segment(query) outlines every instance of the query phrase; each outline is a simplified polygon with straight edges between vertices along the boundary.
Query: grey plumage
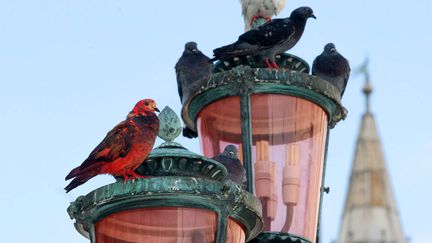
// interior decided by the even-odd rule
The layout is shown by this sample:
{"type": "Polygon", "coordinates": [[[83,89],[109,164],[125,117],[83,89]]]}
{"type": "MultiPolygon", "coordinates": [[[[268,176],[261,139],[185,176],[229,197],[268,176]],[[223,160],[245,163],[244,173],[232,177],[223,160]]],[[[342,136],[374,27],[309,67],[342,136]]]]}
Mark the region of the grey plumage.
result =
{"type": "Polygon", "coordinates": [[[233,145],[227,145],[222,153],[212,158],[215,160],[219,162],[225,166],[228,172],[228,178],[240,185],[244,185],[246,181],[246,173],[239,159],[238,158],[238,152],[237,148],[233,145]]]}
{"type": "Polygon", "coordinates": [[[196,42],[187,42],[185,45],[185,49],[182,55],[179,59],[175,66],[177,82],[178,86],[178,90],[181,102],[183,102],[183,97],[184,89],[190,90],[197,85],[198,81],[204,79],[210,79],[212,72],[212,63],[208,57],[198,50],[196,42]]]}
{"type": "Polygon", "coordinates": [[[301,7],[294,10],[288,18],[282,19],[274,19],[267,23],[249,31],[239,36],[238,40],[235,43],[218,48],[213,51],[215,57],[211,60],[226,60],[234,57],[249,56],[257,56],[262,58],[268,68],[277,68],[277,65],[275,61],[275,56],[284,52],[292,48],[298,41],[302,35],[308,18],[315,18],[312,8],[306,7],[301,7]]]}
{"type": "Polygon", "coordinates": [[[350,74],[350,70],[349,61],[340,54],[333,43],[329,43],[325,45],[323,52],[320,55],[316,57],[313,63],[312,70],[312,74],[318,77],[328,81],[337,87],[341,93],[341,97],[343,96],[350,74]]]}

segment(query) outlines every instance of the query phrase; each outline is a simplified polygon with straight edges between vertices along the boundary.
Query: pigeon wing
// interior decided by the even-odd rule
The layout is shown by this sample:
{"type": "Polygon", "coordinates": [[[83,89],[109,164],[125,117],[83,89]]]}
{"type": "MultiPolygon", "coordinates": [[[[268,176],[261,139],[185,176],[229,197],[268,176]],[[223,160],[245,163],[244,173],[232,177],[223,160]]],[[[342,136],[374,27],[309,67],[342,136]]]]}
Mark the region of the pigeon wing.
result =
{"type": "Polygon", "coordinates": [[[239,37],[239,41],[247,42],[251,44],[255,44],[260,46],[260,48],[269,48],[278,44],[284,41],[294,34],[295,30],[293,22],[288,19],[275,19],[270,22],[258,27],[258,28],[249,31],[243,34],[239,37]]]}
{"type": "Polygon", "coordinates": [[[203,78],[207,78],[211,75],[212,69],[212,64],[209,57],[208,57],[199,51],[196,55],[185,54],[179,60],[175,66],[177,83],[178,85],[178,90],[181,102],[183,101],[183,85],[192,84],[199,80],[203,78]]]}
{"type": "Polygon", "coordinates": [[[133,129],[129,119],[120,123],[110,131],[108,133],[101,143],[93,150],[85,161],[79,166],[74,169],[66,176],[65,180],[78,176],[78,175],[94,169],[99,168],[106,163],[113,162],[117,158],[126,156],[131,147],[130,130],[133,129]]]}
{"type": "Polygon", "coordinates": [[[120,123],[110,131],[108,132],[106,136],[100,144],[92,151],[87,159],[83,163],[80,167],[84,168],[90,165],[95,162],[101,162],[99,161],[107,162],[111,162],[120,157],[126,156],[130,149],[132,144],[131,141],[131,136],[133,132],[134,128],[132,124],[131,120],[128,119],[120,123]]]}
{"type": "Polygon", "coordinates": [[[182,80],[184,80],[185,79],[183,71],[183,66],[185,66],[184,61],[184,57],[182,56],[176,64],[175,66],[176,74],[176,78],[178,87],[178,91],[181,102],[183,99],[182,84],[182,80]]]}

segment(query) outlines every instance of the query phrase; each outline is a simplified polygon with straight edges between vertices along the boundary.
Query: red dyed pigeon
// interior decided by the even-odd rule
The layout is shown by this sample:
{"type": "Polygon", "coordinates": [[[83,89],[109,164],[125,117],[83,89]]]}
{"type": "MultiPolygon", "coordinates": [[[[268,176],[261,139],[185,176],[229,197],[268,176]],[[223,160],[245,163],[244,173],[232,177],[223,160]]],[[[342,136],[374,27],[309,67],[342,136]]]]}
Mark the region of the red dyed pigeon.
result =
{"type": "Polygon", "coordinates": [[[67,180],[74,178],[71,182],[65,189],[67,192],[84,183],[93,177],[100,174],[110,174],[114,176],[119,176],[123,177],[125,181],[132,179],[144,177],[135,173],[135,169],[145,160],[152,149],[159,129],[159,120],[154,112],[159,111],[154,100],[150,99],[145,99],[138,102],[130,113],[128,114],[126,119],[120,123],[110,131],[99,145],[92,151],[88,157],[82,164],[71,171],[65,178],[67,180]]]}

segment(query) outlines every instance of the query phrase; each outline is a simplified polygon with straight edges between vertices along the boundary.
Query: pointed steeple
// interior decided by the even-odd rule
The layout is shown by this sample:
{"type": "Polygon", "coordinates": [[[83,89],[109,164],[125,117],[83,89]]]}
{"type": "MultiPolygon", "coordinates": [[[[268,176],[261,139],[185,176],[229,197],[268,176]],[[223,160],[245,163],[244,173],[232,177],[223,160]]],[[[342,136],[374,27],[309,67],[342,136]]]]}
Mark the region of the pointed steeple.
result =
{"type": "Polygon", "coordinates": [[[363,89],[366,100],[366,111],[362,117],[360,130],[356,145],[356,149],[350,179],[349,188],[346,199],[345,206],[337,242],[340,243],[406,243],[402,230],[398,214],[395,200],[393,195],[379,136],[373,115],[370,110],[370,95],[372,91],[366,62],[361,69],[365,77],[365,85],[363,89]]]}

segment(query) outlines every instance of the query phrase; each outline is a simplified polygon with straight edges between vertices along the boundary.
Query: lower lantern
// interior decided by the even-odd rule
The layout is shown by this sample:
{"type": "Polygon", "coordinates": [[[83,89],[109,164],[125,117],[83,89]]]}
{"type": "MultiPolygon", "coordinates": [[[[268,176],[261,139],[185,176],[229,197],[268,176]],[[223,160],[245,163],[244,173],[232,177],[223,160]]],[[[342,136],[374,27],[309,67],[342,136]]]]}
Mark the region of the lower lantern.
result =
{"type": "Polygon", "coordinates": [[[149,156],[135,172],[150,178],[132,180],[125,182],[121,181],[101,187],[84,196],[79,197],[68,207],[68,214],[75,220],[75,228],[93,243],[142,243],[146,242],[159,243],[242,243],[256,237],[262,230],[262,208],[258,199],[236,184],[228,180],[226,168],[216,161],[188,151],[179,144],[174,142],[166,142],[152,151],[149,156]]]}
{"type": "MultiPolygon", "coordinates": [[[[190,243],[212,243],[216,241],[217,226],[218,222],[216,213],[205,209],[166,207],[158,208],[144,208],[125,211],[112,214],[96,223],[95,226],[96,242],[101,243],[115,243],[138,242],[171,243],[173,242],[190,243]]],[[[245,234],[241,226],[231,219],[229,219],[227,231],[227,243],[232,243],[245,242],[245,234]]]]}

